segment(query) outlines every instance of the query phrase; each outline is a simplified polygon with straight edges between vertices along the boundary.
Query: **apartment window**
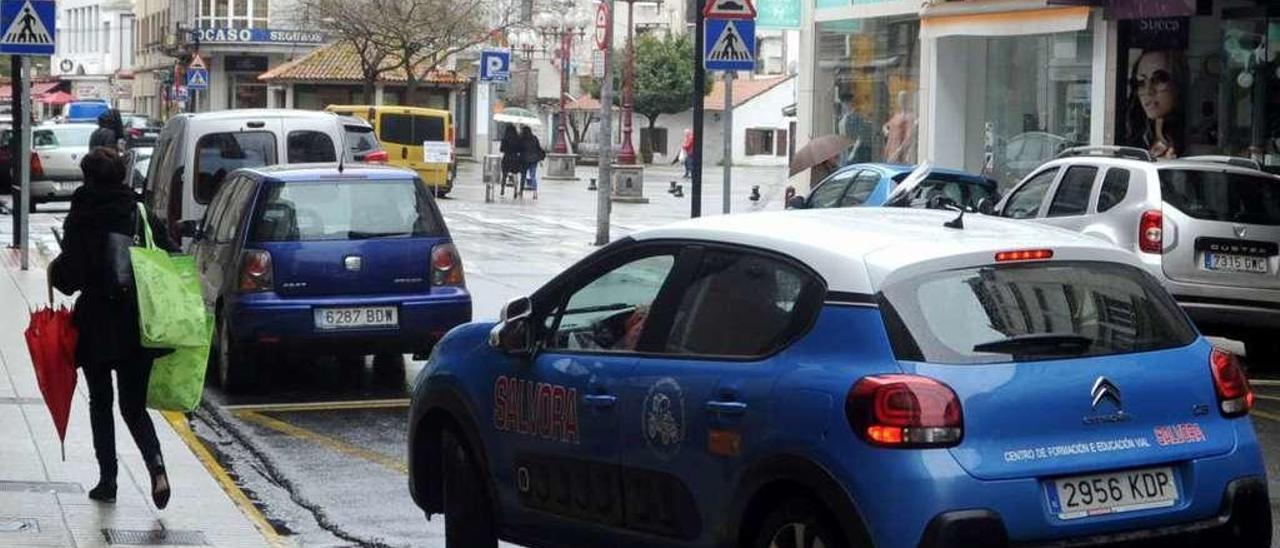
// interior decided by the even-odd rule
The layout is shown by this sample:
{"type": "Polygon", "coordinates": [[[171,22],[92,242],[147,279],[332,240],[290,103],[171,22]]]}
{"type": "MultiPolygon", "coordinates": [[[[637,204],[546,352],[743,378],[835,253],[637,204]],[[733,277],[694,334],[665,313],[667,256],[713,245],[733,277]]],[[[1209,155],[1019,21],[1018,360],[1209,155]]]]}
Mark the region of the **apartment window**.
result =
{"type": "Polygon", "coordinates": [[[268,27],[269,0],[198,0],[199,20],[201,28],[259,28],[264,29],[268,27]]]}
{"type": "Polygon", "coordinates": [[[774,155],[775,147],[775,136],[776,130],[772,129],[765,129],[751,128],[746,130],[746,155],[750,156],[759,155],[774,155]]]}

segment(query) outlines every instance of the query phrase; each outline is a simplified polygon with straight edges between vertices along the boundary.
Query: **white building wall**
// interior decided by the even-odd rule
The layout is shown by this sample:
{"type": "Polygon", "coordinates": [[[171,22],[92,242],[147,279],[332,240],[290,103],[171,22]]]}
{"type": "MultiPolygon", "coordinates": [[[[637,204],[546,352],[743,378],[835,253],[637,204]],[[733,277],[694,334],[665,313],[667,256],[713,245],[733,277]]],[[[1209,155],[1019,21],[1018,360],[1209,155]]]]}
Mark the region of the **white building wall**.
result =
{"type": "Polygon", "coordinates": [[[746,151],[746,133],[748,129],[756,129],[789,130],[790,123],[794,118],[782,116],[782,109],[795,103],[797,86],[796,80],[792,78],[775,86],[744,104],[734,109],[733,148],[733,163],[737,165],[758,166],[784,166],[788,164],[788,158],[785,149],[782,155],[759,155],[747,156],[746,151]]]}
{"type": "Polygon", "coordinates": [[[134,65],[134,20],[132,3],[127,0],[60,0],[57,5],[58,35],[51,67],[53,75],[72,81],[72,94],[79,98],[113,99],[112,86],[118,73],[131,71],[134,65]]]}

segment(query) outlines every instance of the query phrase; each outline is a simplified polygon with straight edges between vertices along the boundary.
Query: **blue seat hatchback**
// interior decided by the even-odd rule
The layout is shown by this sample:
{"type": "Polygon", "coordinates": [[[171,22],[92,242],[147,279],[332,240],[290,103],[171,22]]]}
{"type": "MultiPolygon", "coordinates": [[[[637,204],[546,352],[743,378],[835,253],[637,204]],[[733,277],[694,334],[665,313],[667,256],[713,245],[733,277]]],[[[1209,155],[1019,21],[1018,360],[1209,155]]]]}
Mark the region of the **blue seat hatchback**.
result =
{"type": "Polygon", "coordinates": [[[499,322],[467,324],[447,334],[415,381],[409,428],[409,484],[414,501],[429,515],[443,513],[449,546],[493,547],[498,538],[530,546],[825,548],[1069,546],[1151,541],[1160,546],[1269,546],[1272,521],[1262,456],[1249,414],[1254,396],[1236,358],[1211,346],[1132,254],[1074,233],[947,211],[895,208],[860,208],[711,217],[638,232],[589,255],[531,295],[508,303],[499,322]]]}
{"type": "Polygon", "coordinates": [[[335,166],[295,166],[237,170],[228,175],[207,208],[203,221],[182,223],[183,236],[191,237],[208,308],[216,315],[215,352],[219,380],[229,392],[253,386],[269,362],[260,356],[279,351],[331,354],[342,356],[426,354],[449,329],[471,320],[471,298],[466,288],[462,262],[432,196],[416,175],[408,170],[362,166],[339,169],[335,166]]]}

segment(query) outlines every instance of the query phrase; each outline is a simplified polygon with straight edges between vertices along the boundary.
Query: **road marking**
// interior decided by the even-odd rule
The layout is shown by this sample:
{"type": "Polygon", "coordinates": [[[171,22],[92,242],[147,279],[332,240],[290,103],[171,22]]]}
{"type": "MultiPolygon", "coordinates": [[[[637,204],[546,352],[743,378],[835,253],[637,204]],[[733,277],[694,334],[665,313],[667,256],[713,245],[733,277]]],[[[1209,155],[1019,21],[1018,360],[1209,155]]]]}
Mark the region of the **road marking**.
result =
{"type": "Polygon", "coordinates": [[[1249,381],[1251,385],[1259,386],[1280,387],[1280,380],[1266,379],[1250,379],[1249,381]]]}
{"type": "Polygon", "coordinates": [[[237,410],[232,413],[239,418],[258,425],[329,448],[343,454],[371,462],[402,474],[407,474],[407,464],[399,460],[374,451],[353,445],[344,441],[309,430],[250,410],[237,410]]]}
{"type": "Polygon", "coordinates": [[[393,399],[315,402],[293,403],[256,404],[229,405],[221,407],[233,413],[243,411],[266,412],[289,412],[339,410],[366,409],[405,408],[409,407],[411,401],[407,398],[393,399]]]}
{"type": "Polygon", "coordinates": [[[232,500],[249,519],[272,547],[284,547],[288,545],[284,538],[279,535],[261,512],[235,482],[190,428],[184,415],[174,411],[166,411],[161,413],[177,434],[192,451],[198,459],[232,500]]]}
{"type": "Polygon", "coordinates": [[[1261,411],[1255,408],[1250,411],[1251,415],[1277,422],[1280,422],[1280,415],[1277,415],[1261,411]]]}
{"type": "Polygon", "coordinates": [[[1266,395],[1254,393],[1255,398],[1274,401],[1280,401],[1280,397],[1266,395]]]}

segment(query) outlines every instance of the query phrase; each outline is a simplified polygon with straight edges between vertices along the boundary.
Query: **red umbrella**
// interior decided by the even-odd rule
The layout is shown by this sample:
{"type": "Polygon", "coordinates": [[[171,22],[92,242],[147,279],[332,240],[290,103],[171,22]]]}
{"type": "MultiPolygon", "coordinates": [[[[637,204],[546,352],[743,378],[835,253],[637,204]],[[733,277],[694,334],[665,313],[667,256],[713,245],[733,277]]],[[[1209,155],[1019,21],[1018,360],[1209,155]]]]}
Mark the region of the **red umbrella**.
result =
{"type": "Polygon", "coordinates": [[[57,91],[58,92],[47,93],[40,97],[38,100],[43,103],[53,106],[61,106],[73,101],[74,97],[67,92],[57,91]]]}
{"type": "Polygon", "coordinates": [[[48,407],[63,446],[62,455],[65,461],[65,439],[72,399],[77,382],[75,367],[75,350],[78,333],[72,322],[71,311],[65,307],[53,308],[52,288],[49,289],[50,305],[32,312],[29,326],[25,332],[25,337],[37,379],[38,385],[48,407]]]}

